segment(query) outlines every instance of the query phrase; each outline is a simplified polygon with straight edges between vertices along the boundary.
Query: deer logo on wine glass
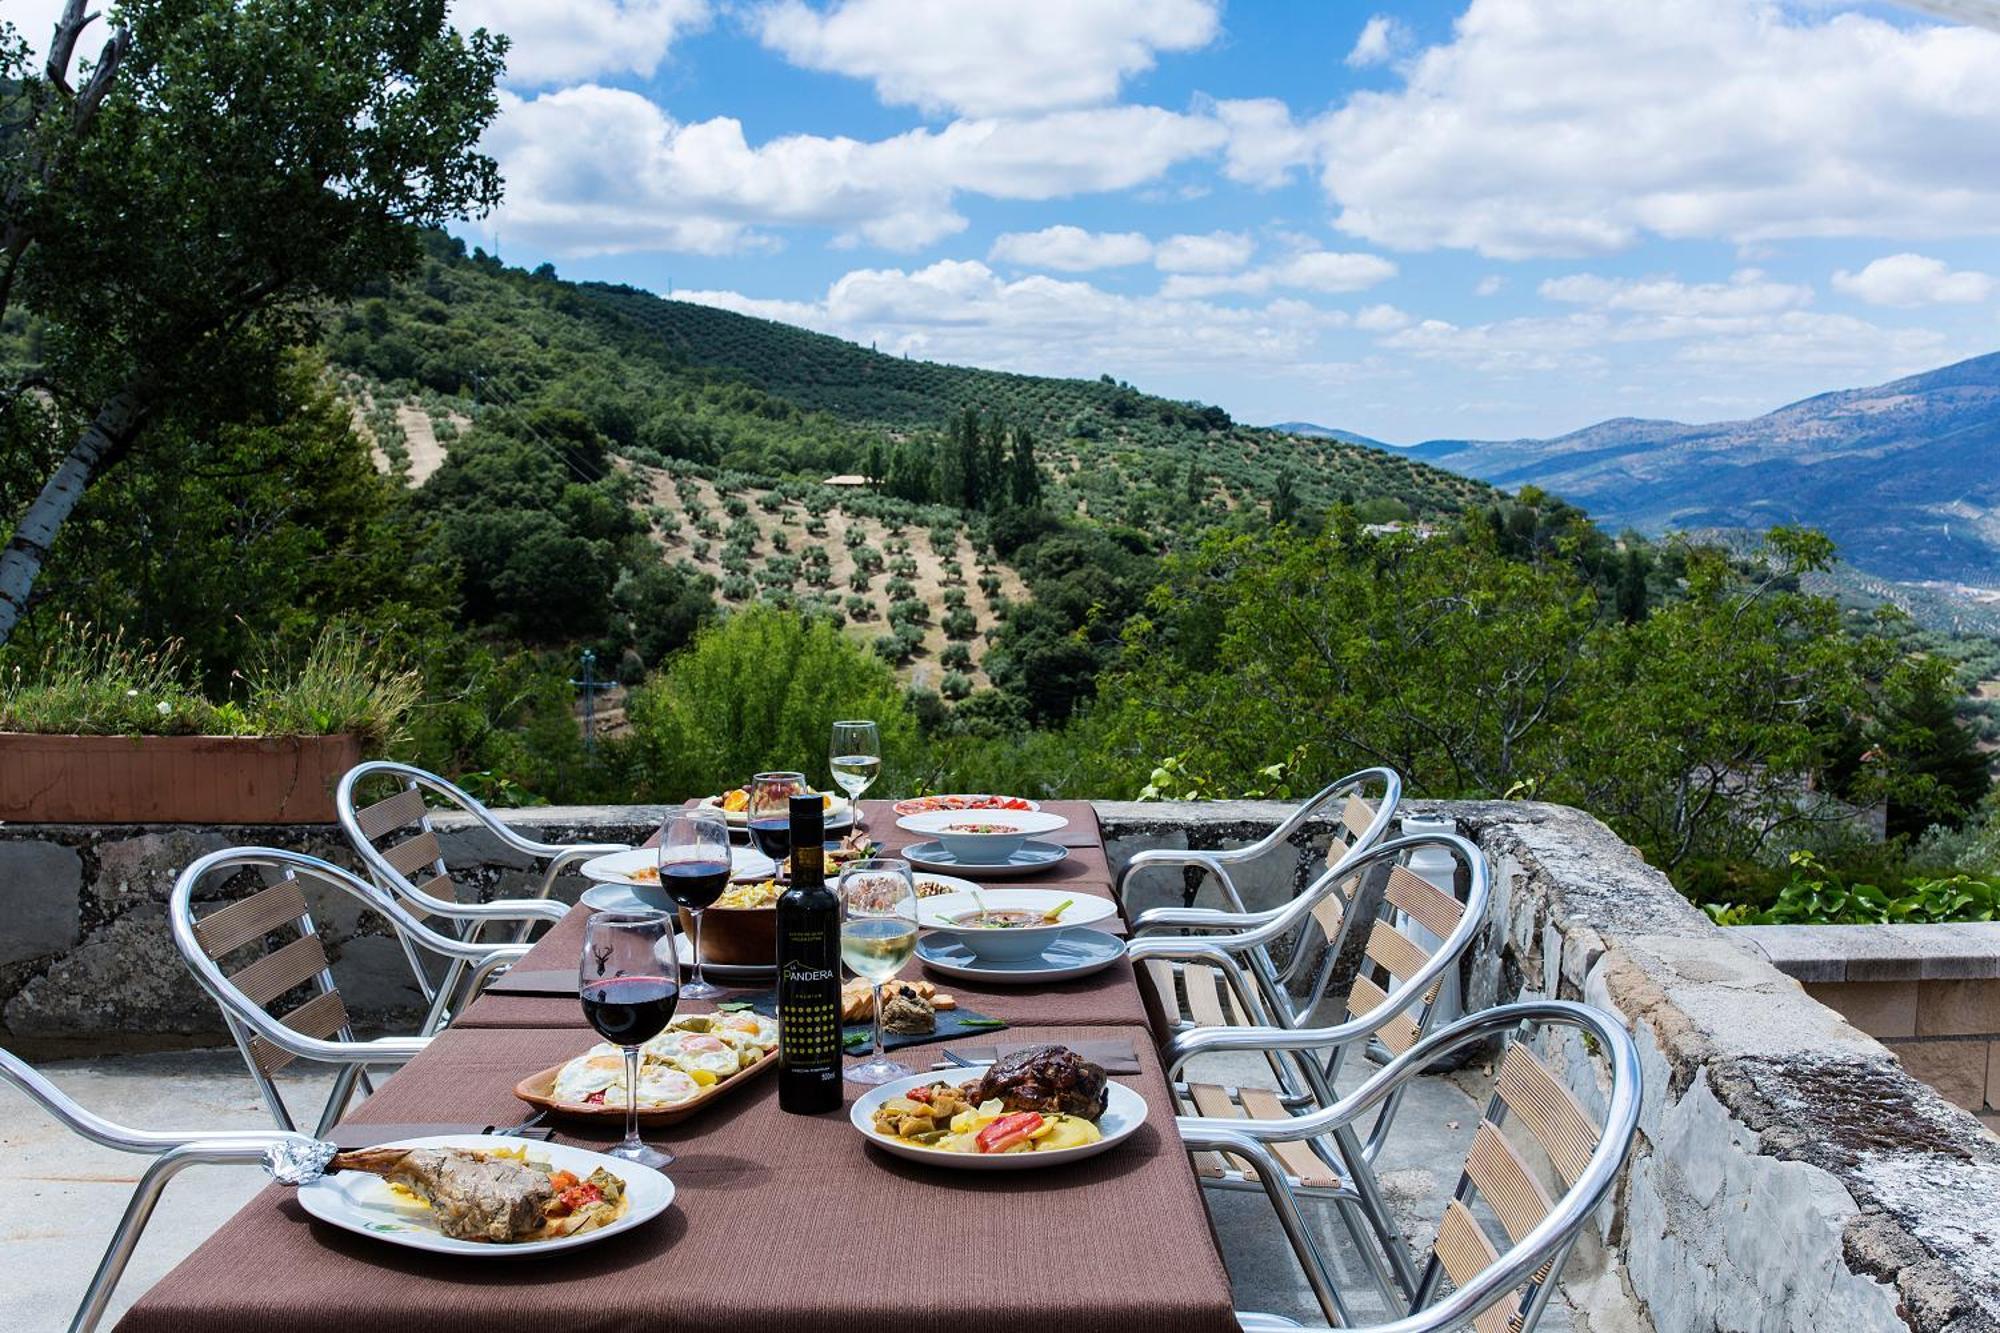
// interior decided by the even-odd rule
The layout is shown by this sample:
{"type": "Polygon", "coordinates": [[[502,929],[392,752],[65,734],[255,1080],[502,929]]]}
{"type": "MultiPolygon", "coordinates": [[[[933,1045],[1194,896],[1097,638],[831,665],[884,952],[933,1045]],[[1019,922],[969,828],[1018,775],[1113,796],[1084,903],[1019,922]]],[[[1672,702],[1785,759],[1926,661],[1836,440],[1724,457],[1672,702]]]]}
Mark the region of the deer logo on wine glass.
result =
{"type": "Polygon", "coordinates": [[[606,973],[610,958],[613,951],[610,947],[592,947],[591,953],[596,965],[596,976],[603,977],[606,973]]]}

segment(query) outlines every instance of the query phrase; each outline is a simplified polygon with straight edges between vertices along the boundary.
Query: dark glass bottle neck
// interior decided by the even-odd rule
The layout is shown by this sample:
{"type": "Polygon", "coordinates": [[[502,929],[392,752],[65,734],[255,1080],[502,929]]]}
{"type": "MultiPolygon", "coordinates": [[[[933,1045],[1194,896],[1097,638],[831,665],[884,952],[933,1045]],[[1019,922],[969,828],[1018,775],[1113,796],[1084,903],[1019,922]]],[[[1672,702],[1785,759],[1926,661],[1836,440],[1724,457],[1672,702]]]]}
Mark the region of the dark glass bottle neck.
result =
{"type": "Polygon", "coordinates": [[[795,887],[819,887],[825,884],[824,850],[824,806],[820,795],[795,795],[790,798],[789,811],[792,864],[791,880],[795,887]]]}

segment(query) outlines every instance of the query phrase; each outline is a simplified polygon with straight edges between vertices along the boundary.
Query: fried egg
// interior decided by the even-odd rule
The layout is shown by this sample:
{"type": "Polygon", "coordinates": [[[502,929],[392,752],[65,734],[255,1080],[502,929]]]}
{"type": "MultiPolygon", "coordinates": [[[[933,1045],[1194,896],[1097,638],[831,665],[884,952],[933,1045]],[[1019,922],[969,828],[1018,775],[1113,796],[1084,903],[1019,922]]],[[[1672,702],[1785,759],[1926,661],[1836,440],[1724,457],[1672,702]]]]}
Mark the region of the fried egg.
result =
{"type": "Polygon", "coordinates": [[[638,1099],[641,1106],[673,1106],[690,1100],[700,1093],[701,1085],[684,1071],[659,1063],[649,1063],[642,1067],[638,1090],[638,1099]]]}
{"type": "Polygon", "coordinates": [[[776,1020],[753,1011],[743,1010],[719,1016],[719,1021],[712,1030],[726,1038],[743,1040],[765,1051],[776,1046],[778,1039],[778,1025],[776,1020]]]}
{"type": "Polygon", "coordinates": [[[719,1036],[707,1034],[688,1033],[682,1034],[673,1051],[664,1057],[667,1062],[685,1071],[698,1082],[711,1083],[735,1074],[743,1065],[743,1056],[737,1045],[719,1036]]]}
{"type": "Polygon", "coordinates": [[[570,1061],[559,1071],[552,1090],[559,1101],[577,1102],[594,1093],[613,1089],[622,1090],[625,1085],[625,1061],[622,1051],[614,1046],[602,1045],[570,1061]]]}

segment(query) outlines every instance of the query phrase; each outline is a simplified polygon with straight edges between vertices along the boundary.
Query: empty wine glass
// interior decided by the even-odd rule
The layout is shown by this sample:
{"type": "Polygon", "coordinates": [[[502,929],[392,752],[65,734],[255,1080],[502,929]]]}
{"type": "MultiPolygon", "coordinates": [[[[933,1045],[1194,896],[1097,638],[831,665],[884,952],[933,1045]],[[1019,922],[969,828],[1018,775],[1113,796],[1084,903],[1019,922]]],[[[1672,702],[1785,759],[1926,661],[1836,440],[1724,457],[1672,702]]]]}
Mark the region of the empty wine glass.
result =
{"type": "Polygon", "coordinates": [[[833,724],[829,755],[830,768],[834,779],[855,806],[855,818],[859,822],[859,800],[879,776],[882,763],[879,730],[876,722],[864,720],[837,721],[833,724]]]}
{"type": "Polygon", "coordinates": [[[588,920],[579,968],[579,997],[587,1021],[606,1041],[621,1046],[625,1057],[626,1131],[623,1142],[607,1150],[609,1155],[657,1169],[671,1163],[673,1154],[647,1146],[639,1137],[637,1104],[641,1045],[665,1029],[676,1009],[679,992],[678,969],[673,958],[673,922],[666,913],[636,912],[628,913],[595,912],[588,920]]]}
{"type": "Polygon", "coordinates": [[[724,989],[706,981],[702,972],[701,933],[702,913],[725,891],[732,871],[728,826],[723,814],[710,810],[693,810],[670,815],[662,824],[659,846],[660,887],[688,915],[692,956],[691,975],[679,992],[684,999],[710,998],[722,994],[724,989]]]}
{"type": "Polygon", "coordinates": [[[912,956],[918,938],[918,902],[910,863],[900,860],[875,858],[852,862],[842,869],[838,882],[842,910],[840,941],[842,960],[852,972],[870,983],[873,997],[873,1056],[869,1061],[846,1070],[847,1079],[860,1084],[880,1084],[913,1074],[912,1068],[887,1058],[883,1040],[881,984],[895,977],[912,956]]]}
{"type": "Polygon", "coordinates": [[[749,834],[756,848],[777,863],[777,879],[782,882],[788,880],[788,864],[791,848],[789,801],[792,795],[806,792],[808,787],[803,773],[792,771],[769,771],[754,775],[749,786],[749,798],[746,814],[749,834]]]}

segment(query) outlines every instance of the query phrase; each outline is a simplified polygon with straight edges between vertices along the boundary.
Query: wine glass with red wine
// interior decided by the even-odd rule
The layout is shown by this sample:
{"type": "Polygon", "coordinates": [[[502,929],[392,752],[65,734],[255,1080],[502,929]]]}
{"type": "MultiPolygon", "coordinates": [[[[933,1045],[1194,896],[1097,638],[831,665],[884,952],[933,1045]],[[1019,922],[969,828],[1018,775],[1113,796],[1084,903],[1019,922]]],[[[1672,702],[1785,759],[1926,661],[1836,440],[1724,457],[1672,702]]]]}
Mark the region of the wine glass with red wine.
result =
{"type": "Polygon", "coordinates": [[[579,970],[579,996],[586,1020],[606,1041],[624,1048],[627,1109],[626,1132],[622,1142],[606,1151],[613,1156],[658,1170],[674,1160],[672,1155],[643,1143],[638,1132],[637,1105],[641,1045],[664,1030],[675,1013],[679,991],[672,918],[664,913],[598,913],[589,917],[579,970]]]}
{"type": "Polygon", "coordinates": [[[732,871],[728,824],[720,811],[694,810],[671,815],[662,824],[659,846],[659,867],[661,888],[684,913],[691,925],[690,938],[692,961],[689,979],[679,992],[683,999],[708,999],[723,993],[723,989],[703,979],[701,941],[702,913],[725,891],[732,871]]]}
{"type": "Polygon", "coordinates": [[[748,829],[752,841],[758,850],[778,863],[777,879],[786,881],[791,848],[789,802],[792,795],[809,791],[804,773],[792,771],[773,771],[755,774],[750,783],[747,816],[748,829]]]}

